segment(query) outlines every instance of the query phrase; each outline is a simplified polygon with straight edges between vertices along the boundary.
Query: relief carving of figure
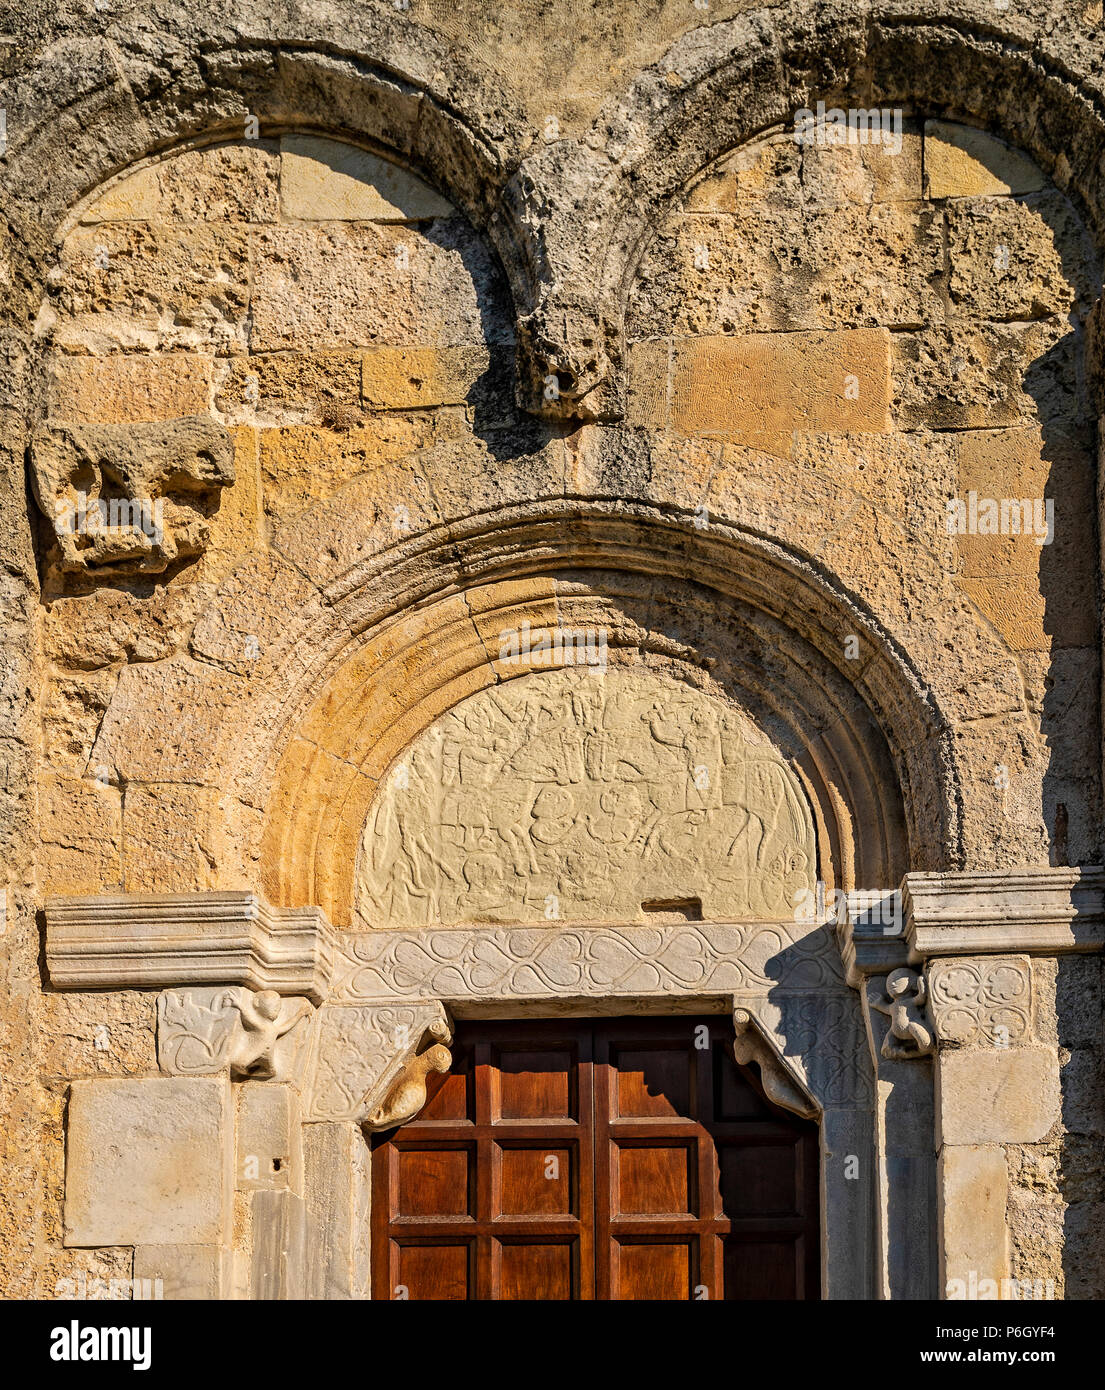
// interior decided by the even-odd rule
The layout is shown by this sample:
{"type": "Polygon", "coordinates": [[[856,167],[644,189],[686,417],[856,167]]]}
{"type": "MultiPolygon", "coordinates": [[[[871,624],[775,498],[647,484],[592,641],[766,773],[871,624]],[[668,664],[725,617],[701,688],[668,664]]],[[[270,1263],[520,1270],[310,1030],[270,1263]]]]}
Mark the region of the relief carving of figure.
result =
{"type": "Polygon", "coordinates": [[[362,924],[385,927],[444,923],[643,919],[643,903],[696,900],[713,919],[787,919],[817,876],[813,821],[798,779],[777,751],[741,712],[715,696],[647,670],[594,673],[576,668],[526,674],[491,692],[476,693],[425,731],[378,793],[363,836],[358,861],[358,910],[362,924]]]}

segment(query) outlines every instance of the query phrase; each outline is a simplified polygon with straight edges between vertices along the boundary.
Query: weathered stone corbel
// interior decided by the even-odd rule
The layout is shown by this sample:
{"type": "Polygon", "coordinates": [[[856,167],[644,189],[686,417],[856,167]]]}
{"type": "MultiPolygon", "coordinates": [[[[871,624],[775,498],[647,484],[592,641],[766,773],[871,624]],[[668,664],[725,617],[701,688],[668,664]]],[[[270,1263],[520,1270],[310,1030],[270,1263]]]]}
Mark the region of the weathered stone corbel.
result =
{"type": "Polygon", "coordinates": [[[907,968],[901,967],[890,972],[881,982],[873,981],[869,999],[872,1007],[889,1018],[890,1024],[881,1046],[881,1054],[886,1060],[899,1061],[930,1055],[934,1050],[934,1036],[926,1011],[927,992],[924,977],[907,968]]]}
{"type": "Polygon", "coordinates": [[[163,991],[158,1000],[158,1057],[162,1070],[172,1075],[209,1075],[227,1069],[238,1079],[284,1081],[290,1078],[303,1038],[302,1021],[313,1013],[312,1005],[303,998],[283,998],[273,990],[252,991],[240,986],[215,986],[163,991]]]}
{"type": "Polygon", "coordinates": [[[209,540],[208,516],[216,507],[221,489],[234,483],[233,443],[226,428],[206,416],[195,415],[162,422],[75,424],[44,428],[35,435],[32,450],[32,483],[36,500],[53,527],[58,568],[107,578],[136,574],[160,574],[176,561],[201,555],[209,540]]]}
{"type": "Polygon", "coordinates": [[[766,1028],[749,1010],[739,1007],[733,1010],[735,1060],[742,1065],[756,1064],[766,1095],[778,1105],[806,1119],[818,1119],[823,1109],[795,1067],[782,1053],[766,1028]]]}
{"type": "Polygon", "coordinates": [[[524,409],[548,419],[587,421],[619,419],[625,413],[617,379],[622,357],[618,332],[601,314],[578,306],[567,306],[550,300],[518,321],[518,402],[524,409]]]}

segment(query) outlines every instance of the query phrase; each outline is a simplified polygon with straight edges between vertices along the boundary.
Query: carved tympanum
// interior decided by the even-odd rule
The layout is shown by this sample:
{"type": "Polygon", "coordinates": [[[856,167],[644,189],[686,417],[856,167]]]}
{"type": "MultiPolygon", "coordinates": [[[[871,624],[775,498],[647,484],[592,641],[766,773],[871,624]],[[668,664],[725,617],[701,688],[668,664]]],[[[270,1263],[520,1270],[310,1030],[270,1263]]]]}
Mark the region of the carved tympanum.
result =
{"type": "Polygon", "coordinates": [[[64,425],[39,430],[32,448],[32,480],[36,500],[54,528],[58,569],[106,577],[161,573],[178,560],[201,554],[208,542],[207,519],[215,508],[222,488],[234,483],[233,448],[227,430],[204,416],[192,416],[166,422],[64,425]]]}
{"type": "Polygon", "coordinates": [[[926,988],[923,977],[903,966],[890,972],[883,983],[881,995],[876,992],[871,999],[872,1006],[890,1018],[890,1024],[881,1047],[881,1055],[888,1060],[906,1060],[930,1054],[934,1051],[934,1036],[925,1012],[926,988]]]}
{"type": "Polygon", "coordinates": [[[362,922],[380,927],[571,920],[645,920],[651,911],[670,909],[714,919],[786,920],[815,880],[813,820],[797,779],[776,750],[746,717],[722,700],[649,671],[564,669],[531,674],[469,698],[426,730],[393,771],[370,811],[358,859],[358,907],[362,922]]]}

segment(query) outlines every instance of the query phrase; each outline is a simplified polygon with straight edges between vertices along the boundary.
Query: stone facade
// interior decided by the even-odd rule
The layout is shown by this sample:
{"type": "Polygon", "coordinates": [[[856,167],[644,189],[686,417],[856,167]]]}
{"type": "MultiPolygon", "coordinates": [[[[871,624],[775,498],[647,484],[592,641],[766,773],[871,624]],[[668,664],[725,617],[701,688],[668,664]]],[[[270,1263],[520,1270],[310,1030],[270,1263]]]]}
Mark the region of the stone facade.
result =
{"type": "Polygon", "coordinates": [[[715,1011],[733,1018],[736,1055],[777,1102],[822,1126],[823,1292],[837,1298],[973,1297],[986,1281],[1069,1298],[1105,1297],[1102,975],[1105,917],[1098,482],[1105,201],[1105,42],[1100,3],[743,4],[515,6],[350,0],[317,5],[33,6],[17,0],[0,41],[0,408],[3,833],[0,1293],[55,1298],[79,1279],[161,1279],[168,1297],[366,1297],[369,1134],[417,1113],[433,1073],[448,1069],[455,1018],[715,1011]]]}

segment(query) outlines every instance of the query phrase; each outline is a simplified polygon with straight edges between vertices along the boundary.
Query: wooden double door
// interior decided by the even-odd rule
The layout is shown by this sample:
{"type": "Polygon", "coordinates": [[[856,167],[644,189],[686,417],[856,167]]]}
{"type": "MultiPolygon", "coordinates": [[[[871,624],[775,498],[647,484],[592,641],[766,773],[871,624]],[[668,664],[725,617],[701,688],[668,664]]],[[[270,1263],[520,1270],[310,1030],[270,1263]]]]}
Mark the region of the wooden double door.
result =
{"type": "Polygon", "coordinates": [[[807,1299],[819,1297],[818,1129],[769,1103],[754,1073],[732,1060],[732,1027],[717,1017],[460,1024],[450,1073],[432,1076],[426,1106],[415,1120],[373,1141],[373,1298],[513,1300],[621,1299],[807,1299]]]}

